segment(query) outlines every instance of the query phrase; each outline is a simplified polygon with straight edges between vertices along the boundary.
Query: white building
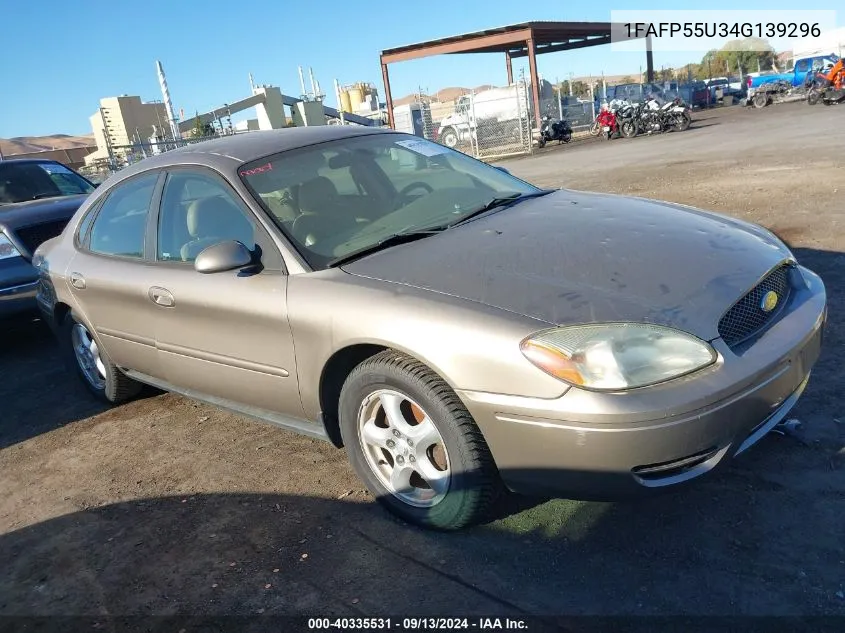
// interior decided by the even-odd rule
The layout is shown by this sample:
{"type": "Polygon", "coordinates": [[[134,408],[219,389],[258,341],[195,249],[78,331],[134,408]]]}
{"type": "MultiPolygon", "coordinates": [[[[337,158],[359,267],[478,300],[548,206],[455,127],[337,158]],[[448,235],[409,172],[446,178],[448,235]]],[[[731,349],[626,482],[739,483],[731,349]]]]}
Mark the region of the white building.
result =
{"type": "Polygon", "coordinates": [[[100,108],[89,118],[98,150],[85,158],[86,165],[90,165],[99,160],[108,158],[110,146],[114,156],[121,156],[126,154],[128,146],[142,142],[148,142],[152,136],[167,138],[171,136],[166,110],[163,102],[144,103],[139,96],[106,97],[100,100],[100,108]]]}

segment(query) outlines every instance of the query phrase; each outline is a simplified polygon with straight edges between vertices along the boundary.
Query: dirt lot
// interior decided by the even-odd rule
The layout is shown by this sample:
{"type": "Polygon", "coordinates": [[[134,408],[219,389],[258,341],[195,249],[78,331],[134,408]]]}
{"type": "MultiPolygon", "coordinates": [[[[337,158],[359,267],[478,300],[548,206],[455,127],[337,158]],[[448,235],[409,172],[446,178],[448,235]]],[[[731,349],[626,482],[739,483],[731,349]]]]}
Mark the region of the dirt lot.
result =
{"type": "Polygon", "coordinates": [[[789,240],[800,260],[824,276],[830,295],[830,326],[823,356],[794,415],[804,423],[804,442],[772,435],[718,477],[679,494],[637,503],[604,504],[522,499],[503,504],[495,521],[460,535],[424,533],[393,521],[371,502],[340,452],[326,445],[171,395],[154,395],[107,412],[92,401],[59,361],[53,342],[38,323],[5,332],[0,361],[0,614],[210,614],[289,613],[368,615],[391,614],[698,614],[845,615],[845,412],[841,392],[845,371],[838,357],[844,344],[845,245],[842,137],[845,108],[794,104],[754,111],[738,108],[698,115],[690,131],[649,138],[578,143],[505,164],[516,174],[544,185],[624,192],[696,205],[765,224],[789,240]]]}

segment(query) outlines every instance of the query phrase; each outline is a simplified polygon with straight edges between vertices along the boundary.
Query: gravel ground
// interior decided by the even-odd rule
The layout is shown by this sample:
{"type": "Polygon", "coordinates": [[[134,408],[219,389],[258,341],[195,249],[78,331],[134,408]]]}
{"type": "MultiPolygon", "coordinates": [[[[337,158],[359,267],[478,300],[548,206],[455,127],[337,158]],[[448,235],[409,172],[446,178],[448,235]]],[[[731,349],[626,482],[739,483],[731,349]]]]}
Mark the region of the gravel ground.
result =
{"type": "Polygon", "coordinates": [[[374,505],[346,463],[345,455],[332,447],[171,395],[156,394],[108,411],[93,402],[61,363],[53,341],[39,322],[6,329],[0,359],[0,615],[218,614],[283,613],[370,615],[401,614],[532,614],[845,615],[845,449],[845,412],[841,408],[843,317],[845,286],[841,133],[845,108],[791,104],[754,111],[737,107],[698,115],[690,131],[654,137],[576,143],[503,163],[514,173],[540,184],[610,191],[678,201],[756,221],[775,230],[790,242],[800,260],[824,276],[830,295],[830,325],[823,356],[794,415],[803,422],[803,441],[771,435],[721,474],[684,492],[635,503],[609,504],[513,499],[501,504],[495,521],[462,534],[430,534],[397,523],[374,505]]]}

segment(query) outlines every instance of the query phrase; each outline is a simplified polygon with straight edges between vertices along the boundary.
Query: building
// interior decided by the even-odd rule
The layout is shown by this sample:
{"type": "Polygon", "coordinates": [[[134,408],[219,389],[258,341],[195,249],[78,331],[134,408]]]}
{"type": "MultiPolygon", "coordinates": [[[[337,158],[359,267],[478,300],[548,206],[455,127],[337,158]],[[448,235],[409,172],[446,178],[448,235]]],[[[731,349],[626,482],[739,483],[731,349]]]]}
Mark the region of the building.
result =
{"type": "Polygon", "coordinates": [[[120,157],[130,152],[130,146],[148,142],[152,136],[163,140],[171,136],[165,105],[159,102],[144,103],[139,96],[122,95],[118,97],[108,97],[100,100],[100,108],[89,118],[97,147],[97,151],[85,157],[86,165],[92,165],[111,156],[120,157]]]}
{"type": "Polygon", "coordinates": [[[841,57],[845,54],[845,26],[825,32],[822,36],[815,38],[804,38],[795,43],[792,53],[794,59],[831,54],[835,54],[841,57]]]}

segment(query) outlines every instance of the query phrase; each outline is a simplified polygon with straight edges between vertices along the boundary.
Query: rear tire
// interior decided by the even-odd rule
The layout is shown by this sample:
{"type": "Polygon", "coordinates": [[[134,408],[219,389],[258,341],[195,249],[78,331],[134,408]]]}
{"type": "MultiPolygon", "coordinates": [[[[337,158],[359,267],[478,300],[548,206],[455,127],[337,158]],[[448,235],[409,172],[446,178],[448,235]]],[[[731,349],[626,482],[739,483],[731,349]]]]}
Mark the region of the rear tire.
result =
{"type": "Polygon", "coordinates": [[[66,361],[74,370],[83,383],[95,397],[110,404],[119,404],[135,397],[142,390],[142,385],[124,374],[111,361],[104,350],[85,324],[72,313],[66,316],[59,329],[59,339],[66,361]]]}
{"type": "Polygon", "coordinates": [[[441,530],[456,530],[479,522],[487,516],[501,488],[500,478],[487,444],[471,416],[452,389],[434,372],[418,361],[398,352],[387,350],[361,363],[348,376],[341,391],[339,407],[340,429],[350,462],[358,475],[379,502],[391,512],[409,523],[441,530]]]}
{"type": "Polygon", "coordinates": [[[756,93],[752,99],[753,106],[758,109],[766,107],[769,103],[769,98],[768,93],[756,93]]]}
{"type": "Polygon", "coordinates": [[[674,130],[681,132],[686,130],[690,127],[691,119],[687,113],[683,113],[675,115],[675,121],[674,130]]]}
{"type": "Polygon", "coordinates": [[[591,136],[597,137],[601,134],[602,130],[602,126],[597,122],[599,121],[594,121],[590,128],[589,132],[591,136]]]}
{"type": "Polygon", "coordinates": [[[620,128],[620,132],[623,137],[628,138],[634,138],[637,134],[637,129],[636,124],[632,121],[625,121],[620,128]]]}

